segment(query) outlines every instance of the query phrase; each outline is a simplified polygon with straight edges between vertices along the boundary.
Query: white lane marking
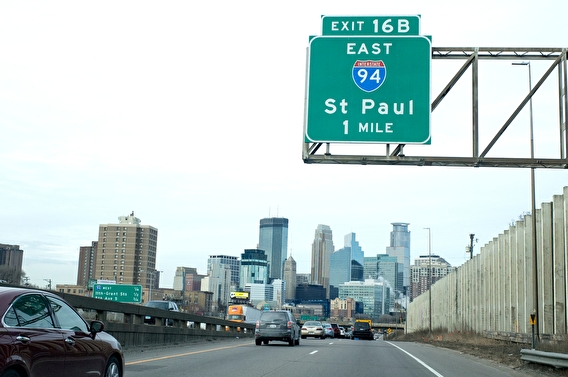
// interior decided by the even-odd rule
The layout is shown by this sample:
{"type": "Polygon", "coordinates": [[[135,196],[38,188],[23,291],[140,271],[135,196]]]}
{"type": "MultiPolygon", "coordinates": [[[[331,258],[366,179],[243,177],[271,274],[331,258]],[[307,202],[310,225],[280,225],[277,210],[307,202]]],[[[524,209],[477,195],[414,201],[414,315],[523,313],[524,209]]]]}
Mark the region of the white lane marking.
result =
{"type": "Polygon", "coordinates": [[[441,377],[443,377],[443,375],[439,373],[425,363],[424,362],[408,352],[396,345],[390,342],[385,342],[395,347],[405,353],[409,356],[415,360],[431,372],[436,376],[441,377]]]}
{"type": "Polygon", "coordinates": [[[318,350],[314,350],[316,351],[312,351],[310,354],[310,355],[314,354],[318,352],[318,350]]]}

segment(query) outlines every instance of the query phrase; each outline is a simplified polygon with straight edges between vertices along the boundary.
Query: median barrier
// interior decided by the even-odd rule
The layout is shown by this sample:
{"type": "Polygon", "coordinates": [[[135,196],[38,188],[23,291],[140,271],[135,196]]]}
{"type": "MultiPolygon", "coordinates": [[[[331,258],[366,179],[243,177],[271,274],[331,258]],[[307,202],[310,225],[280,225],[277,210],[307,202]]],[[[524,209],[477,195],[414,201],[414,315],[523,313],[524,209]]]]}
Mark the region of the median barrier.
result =
{"type": "Polygon", "coordinates": [[[59,292],[55,292],[76,308],[79,312],[88,322],[95,319],[103,321],[105,325],[105,331],[114,336],[125,348],[155,345],[169,345],[224,338],[247,337],[254,338],[254,325],[233,322],[214,317],[201,316],[193,314],[167,311],[155,308],[146,307],[138,304],[124,303],[69,294],[59,292]],[[144,318],[148,315],[156,318],[156,325],[144,324],[144,318]],[[173,326],[163,326],[164,319],[172,320],[173,326]]]}

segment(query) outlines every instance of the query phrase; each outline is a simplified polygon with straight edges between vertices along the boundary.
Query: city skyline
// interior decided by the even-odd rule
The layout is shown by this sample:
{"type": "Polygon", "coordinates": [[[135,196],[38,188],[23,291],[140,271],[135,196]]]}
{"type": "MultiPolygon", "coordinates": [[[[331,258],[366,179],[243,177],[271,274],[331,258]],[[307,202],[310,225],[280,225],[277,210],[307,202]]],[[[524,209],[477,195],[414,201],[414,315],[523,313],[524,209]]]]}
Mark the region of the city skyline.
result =
{"type": "MultiPolygon", "coordinates": [[[[322,236],[321,240],[325,243],[330,241],[333,251],[328,257],[343,249],[335,249],[334,243],[333,230],[330,226],[323,224],[318,224],[315,230],[315,235],[311,245],[312,255],[312,262],[307,266],[300,268],[298,263],[294,259],[294,262],[297,267],[298,274],[303,274],[308,273],[311,277],[314,266],[313,254],[315,245],[317,245],[318,234],[322,236]]],[[[230,253],[215,255],[209,255],[206,259],[206,267],[202,270],[192,261],[182,262],[177,265],[177,269],[181,266],[191,266],[196,269],[197,273],[208,275],[212,258],[224,258],[228,257],[240,262],[243,255],[251,251],[263,250],[262,249],[246,249],[234,256],[230,253]]],[[[356,246],[358,256],[362,255],[365,259],[370,257],[374,258],[379,255],[385,255],[389,254],[389,250],[396,253],[398,249],[392,246],[385,246],[385,251],[370,255],[365,254],[365,248],[361,246],[357,238],[357,232],[350,232],[342,236],[336,236],[343,239],[345,245],[350,244],[356,246]]],[[[99,240],[102,243],[105,239],[107,226],[128,223],[142,226],[147,229],[151,229],[156,232],[160,231],[148,224],[143,224],[142,220],[134,216],[134,211],[128,216],[118,216],[120,222],[103,224],[99,224],[99,240]]],[[[409,232],[403,242],[410,242],[411,232],[407,230],[411,224],[407,223],[395,222],[391,224],[392,228],[390,232],[391,236],[391,242],[393,242],[393,234],[400,233],[401,224],[405,231],[409,232]]],[[[151,267],[147,267],[149,271],[152,270],[158,272],[161,281],[169,281],[171,276],[172,283],[175,279],[176,271],[174,270],[171,275],[166,271],[152,265],[151,267]]],[[[81,261],[86,264],[87,259],[84,251],[97,247],[98,241],[93,241],[90,246],[78,246],[79,252],[77,256],[79,266],[81,266],[81,261]]],[[[332,271],[325,272],[321,269],[318,273],[326,275],[321,277],[316,277],[316,280],[321,278],[321,282],[313,281],[310,283],[326,285],[325,281],[329,282],[332,271]]],[[[143,278],[138,279],[141,281],[150,281],[151,274],[142,269],[143,278]]],[[[81,268],[77,269],[77,276],[76,281],[56,283],[63,284],[74,284],[82,279],[79,275],[81,268]]],[[[405,265],[405,275],[410,275],[410,266],[411,262],[409,258],[409,264],[400,263],[405,265]]],[[[418,260],[425,254],[423,253],[418,253],[413,260],[418,260]]],[[[174,285],[161,284],[161,287],[168,288],[172,288],[174,285]]],[[[260,220],[275,219],[283,219],[285,218],[264,218],[260,220]]],[[[156,259],[160,260],[159,252],[156,252],[156,259]]],[[[23,259],[25,262],[25,250],[23,250],[23,259]]],[[[159,241],[155,248],[159,250],[159,241]]],[[[323,267],[317,261],[315,265],[323,267]]],[[[402,256],[402,260],[406,261],[406,257],[402,256]]],[[[391,283],[392,287],[395,288],[395,283],[391,283]]],[[[293,257],[291,252],[288,257],[293,257]]],[[[396,258],[396,255],[388,255],[396,258]]],[[[95,271],[101,271],[100,267],[95,271]]],[[[408,252],[412,249],[408,247],[408,252]]],[[[101,257],[99,255],[99,264],[101,257]]],[[[55,286],[56,282],[51,285],[55,286]]],[[[287,223],[289,219],[285,219],[287,223]]],[[[94,272],[95,276],[98,273],[94,272]]],[[[395,243],[401,241],[394,241],[395,243]]]]}
{"type": "MultiPolygon", "coordinates": [[[[225,0],[204,4],[173,0],[167,6],[127,0],[111,4],[66,1],[49,2],[0,2],[0,126],[3,144],[0,153],[1,243],[20,246],[24,253],[23,269],[33,285],[44,286],[46,278],[55,284],[76,282],[79,250],[98,238],[97,227],[131,211],[160,231],[156,269],[163,271],[162,284],[171,287],[177,265],[192,265],[205,274],[207,255],[240,255],[243,250],[258,248],[258,219],[275,216],[289,218],[287,255],[293,255],[299,272],[309,272],[314,228],[327,223],[339,237],[354,231],[366,255],[383,254],[389,243],[390,223],[402,221],[412,224],[412,259],[428,251],[428,233],[424,228],[431,229],[432,250],[456,267],[468,260],[469,234],[475,234],[474,255],[531,209],[530,168],[475,168],[393,165],[388,166],[304,163],[302,156],[306,98],[306,58],[311,36],[322,35],[322,15],[351,16],[420,15],[420,35],[431,36],[432,47],[566,48],[568,28],[561,11],[564,1],[545,0],[536,7],[523,0],[481,1],[470,7],[450,7],[450,1],[408,1],[377,5],[376,1],[315,1],[274,11],[272,4],[256,0],[242,4],[225,0]]],[[[431,100],[445,94],[430,115],[431,144],[405,144],[405,155],[469,157],[475,149],[472,125],[477,124],[479,148],[488,145],[529,93],[528,72],[536,85],[550,67],[551,61],[536,59],[528,66],[512,66],[512,59],[479,59],[478,98],[472,102],[471,66],[449,92],[443,91],[465,63],[463,59],[431,59],[430,86],[431,100]],[[480,113],[471,113],[475,102],[480,113]]],[[[535,158],[558,158],[559,118],[558,84],[554,73],[534,92],[531,117],[527,105],[518,113],[486,157],[530,157],[529,118],[533,120],[535,158]]],[[[537,209],[560,193],[568,180],[568,169],[535,169],[535,200],[537,209]]],[[[385,155],[398,149],[398,145],[332,143],[330,163],[337,150],[352,155],[385,155]]],[[[325,142],[317,153],[325,152],[325,142]]]]}

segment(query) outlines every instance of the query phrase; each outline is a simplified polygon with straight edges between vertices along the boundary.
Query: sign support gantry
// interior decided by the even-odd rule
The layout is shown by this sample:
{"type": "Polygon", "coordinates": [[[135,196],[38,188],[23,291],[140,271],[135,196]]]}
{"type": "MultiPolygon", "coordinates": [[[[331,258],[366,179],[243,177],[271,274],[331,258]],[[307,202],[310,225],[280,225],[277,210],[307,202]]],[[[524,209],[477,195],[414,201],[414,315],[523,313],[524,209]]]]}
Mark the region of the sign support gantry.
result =
{"type": "Polygon", "coordinates": [[[405,143],[385,143],[385,153],[381,155],[345,155],[332,153],[333,142],[310,142],[304,137],[302,155],[303,161],[308,164],[345,164],[378,165],[480,167],[531,168],[562,169],[568,168],[568,154],[566,149],[568,144],[568,134],[566,124],[568,118],[567,77],[567,48],[504,48],[482,47],[478,48],[466,47],[432,47],[431,60],[466,60],[453,77],[431,103],[432,113],[471,67],[472,93],[471,103],[472,109],[471,133],[472,137],[471,156],[412,156],[404,153],[405,143]],[[481,60],[520,60],[528,60],[551,61],[551,65],[495,134],[485,148],[481,149],[479,143],[479,108],[478,103],[479,65],[481,60]],[[524,107],[530,102],[534,95],[554,71],[558,71],[558,133],[550,136],[550,140],[558,139],[558,158],[529,157],[525,158],[511,157],[491,157],[490,153],[492,148],[501,137],[524,107]]]}

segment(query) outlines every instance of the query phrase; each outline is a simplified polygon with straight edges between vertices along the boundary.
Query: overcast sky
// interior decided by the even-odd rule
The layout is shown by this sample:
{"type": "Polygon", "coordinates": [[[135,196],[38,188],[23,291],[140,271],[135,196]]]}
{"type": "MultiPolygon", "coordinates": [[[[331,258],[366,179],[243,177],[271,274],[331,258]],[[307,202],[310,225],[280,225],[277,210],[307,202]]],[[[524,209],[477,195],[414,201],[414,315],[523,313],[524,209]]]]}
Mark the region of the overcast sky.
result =
{"type": "MultiPolygon", "coordinates": [[[[336,249],[343,247],[343,235],[354,231],[367,257],[386,252],[393,221],[410,223],[412,260],[428,251],[428,227],[432,237],[432,251],[458,267],[469,257],[464,252],[471,232],[477,237],[476,252],[530,209],[530,172],[522,169],[359,166],[304,164],[301,155],[304,109],[306,54],[309,36],[321,34],[321,15],[421,15],[421,35],[432,35],[433,47],[568,47],[567,4],[565,0],[456,2],[452,1],[310,1],[281,3],[262,1],[6,1],[0,3],[0,243],[20,245],[24,252],[23,268],[33,285],[76,283],[79,247],[98,239],[98,224],[117,223],[119,217],[134,213],[143,223],[158,228],[157,269],[163,271],[162,286],[171,288],[176,266],[195,267],[205,275],[208,255],[221,254],[240,256],[244,249],[257,247],[260,218],[276,216],[289,218],[289,252],[298,263],[298,272],[309,272],[312,240],[318,223],[331,226],[336,249]]],[[[483,149],[528,92],[527,68],[506,61],[480,66],[480,135],[483,149]]],[[[432,114],[432,144],[407,150],[419,155],[471,155],[470,74],[432,114]]],[[[556,134],[558,111],[555,77],[534,99],[535,155],[558,158],[556,134]]],[[[528,156],[529,112],[524,110],[495,148],[494,156],[528,156]]],[[[536,170],[537,209],[568,184],[566,170],[536,170]]],[[[432,99],[436,96],[463,62],[432,61],[432,99]]],[[[532,64],[533,84],[538,80],[550,63],[532,64]]]]}

